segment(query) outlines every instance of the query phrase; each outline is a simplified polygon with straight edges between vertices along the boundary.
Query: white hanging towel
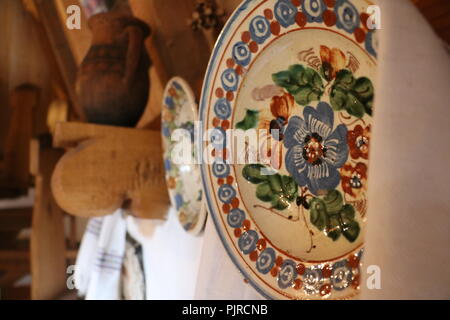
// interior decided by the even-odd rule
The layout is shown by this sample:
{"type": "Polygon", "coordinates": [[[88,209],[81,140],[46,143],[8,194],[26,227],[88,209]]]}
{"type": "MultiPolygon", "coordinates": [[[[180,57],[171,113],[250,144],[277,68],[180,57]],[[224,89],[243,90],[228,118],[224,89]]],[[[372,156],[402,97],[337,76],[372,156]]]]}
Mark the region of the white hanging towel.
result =
{"type": "Polygon", "coordinates": [[[90,277],[92,273],[94,262],[95,257],[98,250],[98,243],[102,225],[103,223],[103,217],[89,219],[78,253],[76,261],[76,266],[74,276],[75,285],[78,292],[79,296],[86,296],[89,283],[90,277]]]}
{"type": "Polygon", "coordinates": [[[122,210],[118,209],[113,214],[99,218],[92,218],[89,222],[81,244],[76,263],[75,274],[75,283],[80,295],[85,296],[86,300],[117,300],[121,298],[120,287],[121,269],[125,251],[126,235],[126,220],[122,210]]]}

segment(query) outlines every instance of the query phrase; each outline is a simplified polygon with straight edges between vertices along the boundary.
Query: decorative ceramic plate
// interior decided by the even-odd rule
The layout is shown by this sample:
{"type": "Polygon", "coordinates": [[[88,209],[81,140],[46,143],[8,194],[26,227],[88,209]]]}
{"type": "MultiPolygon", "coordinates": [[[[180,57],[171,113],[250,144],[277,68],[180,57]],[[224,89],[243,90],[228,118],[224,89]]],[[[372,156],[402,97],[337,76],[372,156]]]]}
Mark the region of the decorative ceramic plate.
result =
{"type": "Polygon", "coordinates": [[[358,293],[367,201],[368,154],[372,119],[377,44],[375,30],[369,30],[367,8],[371,3],[364,0],[249,0],[243,2],[229,20],[216,44],[205,78],[200,110],[203,139],[201,151],[210,158],[202,167],[202,179],[209,210],[221,239],[232,260],[249,282],[265,297],[299,299],[352,298],[358,293]]]}
{"type": "Polygon", "coordinates": [[[176,77],[170,80],[166,86],[163,99],[162,116],[162,139],[164,155],[164,162],[166,173],[166,180],[172,205],[177,211],[179,221],[185,230],[194,234],[198,234],[203,228],[206,216],[206,208],[203,201],[203,195],[199,165],[190,160],[196,157],[196,147],[194,144],[194,134],[195,122],[198,121],[197,108],[194,95],[188,84],[182,78],[176,77]],[[178,140],[187,143],[192,153],[192,157],[185,161],[179,157],[177,160],[174,150],[178,142],[171,138],[178,128],[181,135],[185,134],[184,140],[178,140]]]}

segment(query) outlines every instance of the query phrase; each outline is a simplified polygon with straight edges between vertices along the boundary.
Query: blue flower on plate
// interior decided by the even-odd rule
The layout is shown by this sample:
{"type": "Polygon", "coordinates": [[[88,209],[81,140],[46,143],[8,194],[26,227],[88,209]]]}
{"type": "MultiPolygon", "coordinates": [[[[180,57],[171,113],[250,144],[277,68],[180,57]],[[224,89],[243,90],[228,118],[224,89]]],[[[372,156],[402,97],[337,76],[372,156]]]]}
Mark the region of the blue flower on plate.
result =
{"type": "Polygon", "coordinates": [[[283,262],[283,263],[280,268],[279,274],[278,277],[278,284],[280,288],[285,289],[291,286],[297,277],[296,265],[294,261],[288,259],[283,262]]]}
{"type": "Polygon", "coordinates": [[[345,125],[339,124],[333,131],[334,123],[334,113],[331,107],[326,102],[320,102],[316,108],[309,106],[305,107],[303,111],[303,118],[296,116],[291,117],[285,132],[284,144],[288,151],[285,157],[285,164],[288,171],[294,178],[299,186],[307,186],[312,194],[318,195],[320,191],[331,190],[338,186],[340,179],[338,168],[342,167],[347,160],[349,151],[346,139],[347,135],[347,129],[345,125]]]}
{"type": "Polygon", "coordinates": [[[175,104],[173,98],[169,96],[168,95],[165,99],[165,103],[169,109],[173,109],[175,106],[175,104]]]}
{"type": "Polygon", "coordinates": [[[179,83],[175,81],[172,82],[172,83],[174,87],[178,90],[183,90],[183,89],[179,83]]]}
{"type": "Polygon", "coordinates": [[[249,30],[252,38],[256,43],[261,44],[271,35],[270,26],[270,22],[264,17],[259,15],[259,16],[254,17],[251,21],[249,26],[249,30]]]}
{"type": "MultiPolygon", "coordinates": [[[[243,66],[247,66],[249,63],[251,59],[251,53],[249,49],[247,43],[241,41],[234,44],[232,51],[232,55],[237,64],[239,64],[243,66]]],[[[225,77],[230,77],[234,75],[232,73],[233,69],[228,69],[224,71],[225,76],[224,74],[222,77],[222,82],[224,78],[225,77]]],[[[227,91],[232,91],[236,90],[234,85],[238,81],[233,81],[233,85],[231,88],[235,90],[229,90],[226,87],[227,91]]]]}
{"type": "Polygon", "coordinates": [[[175,202],[176,210],[179,210],[182,206],[184,202],[183,196],[180,194],[176,194],[175,197],[175,202]]]}
{"type": "Polygon", "coordinates": [[[164,160],[164,166],[166,171],[170,171],[171,169],[171,163],[170,158],[169,160],[168,158],[164,160]]]}
{"type": "Polygon", "coordinates": [[[343,260],[337,262],[333,264],[331,277],[330,277],[332,285],[335,290],[341,291],[348,287],[351,283],[353,279],[353,277],[352,268],[348,266],[348,262],[347,260],[343,260]]]}
{"type": "Polygon", "coordinates": [[[163,125],[162,132],[165,137],[170,137],[170,133],[171,135],[169,127],[167,125],[163,125]]]}
{"type": "Polygon", "coordinates": [[[323,20],[323,13],[327,8],[327,7],[323,1],[324,0],[304,0],[302,4],[302,11],[306,14],[308,23],[309,22],[322,22],[323,20]]]}
{"type": "Polygon", "coordinates": [[[279,0],[275,5],[274,10],[275,16],[281,26],[285,27],[285,28],[295,23],[295,20],[298,10],[296,6],[294,6],[290,0],[279,0]]]}
{"type": "Polygon", "coordinates": [[[360,22],[360,16],[358,11],[354,5],[350,1],[346,0],[337,0],[335,7],[335,12],[337,17],[337,21],[336,26],[341,29],[343,29],[349,33],[353,33],[355,29],[359,26],[360,22]]]}

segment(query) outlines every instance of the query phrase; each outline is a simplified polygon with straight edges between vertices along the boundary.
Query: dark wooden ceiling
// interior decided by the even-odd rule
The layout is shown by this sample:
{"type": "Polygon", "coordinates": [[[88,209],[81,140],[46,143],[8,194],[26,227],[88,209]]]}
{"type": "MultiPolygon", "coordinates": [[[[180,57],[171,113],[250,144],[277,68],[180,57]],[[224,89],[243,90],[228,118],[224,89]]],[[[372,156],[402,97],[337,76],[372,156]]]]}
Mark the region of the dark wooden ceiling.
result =
{"type": "Polygon", "coordinates": [[[450,45],[450,0],[411,0],[419,9],[432,26],[438,35],[443,39],[450,45]]]}

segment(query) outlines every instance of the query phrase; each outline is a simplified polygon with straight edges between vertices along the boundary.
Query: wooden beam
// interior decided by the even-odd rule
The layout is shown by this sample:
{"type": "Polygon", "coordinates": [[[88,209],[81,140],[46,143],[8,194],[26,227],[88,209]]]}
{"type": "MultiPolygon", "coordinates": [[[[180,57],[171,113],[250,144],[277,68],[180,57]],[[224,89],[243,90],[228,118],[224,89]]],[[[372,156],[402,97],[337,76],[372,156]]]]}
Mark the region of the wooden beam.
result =
{"type": "Polygon", "coordinates": [[[35,0],[35,7],[37,8],[42,25],[56,61],[58,68],[60,72],[70,101],[79,118],[84,119],[83,111],[81,109],[78,102],[75,90],[75,86],[78,68],[77,63],[66,38],[65,28],[66,28],[65,24],[60,20],[58,8],[53,0],[35,0]]]}
{"type": "Polygon", "coordinates": [[[56,9],[58,13],[58,17],[63,30],[65,35],[65,38],[70,48],[74,58],[75,62],[78,67],[80,66],[82,61],[90,47],[92,38],[91,32],[88,26],[87,19],[83,11],[81,9],[80,24],[80,29],[74,29],[70,30],[65,27],[68,16],[67,12],[67,8],[72,5],[80,5],[79,0],[46,0],[49,1],[53,1],[56,9]]]}
{"type": "Polygon", "coordinates": [[[152,36],[146,43],[147,49],[151,57],[157,73],[163,85],[173,76],[182,76],[193,88],[198,99],[200,93],[204,74],[210,57],[210,50],[208,42],[202,32],[194,32],[188,25],[194,11],[196,0],[189,0],[177,1],[176,6],[176,10],[174,10],[174,3],[170,1],[150,0],[145,1],[137,0],[128,0],[129,4],[134,15],[149,24],[152,29],[152,36]]]}
{"type": "Polygon", "coordinates": [[[152,219],[164,219],[170,203],[165,183],[160,132],[155,131],[89,124],[68,122],[58,124],[54,136],[54,146],[68,148],[69,150],[58,163],[52,176],[52,190],[58,204],[67,212],[76,216],[89,217],[109,215],[119,208],[126,209],[137,217],[152,219]]]}

